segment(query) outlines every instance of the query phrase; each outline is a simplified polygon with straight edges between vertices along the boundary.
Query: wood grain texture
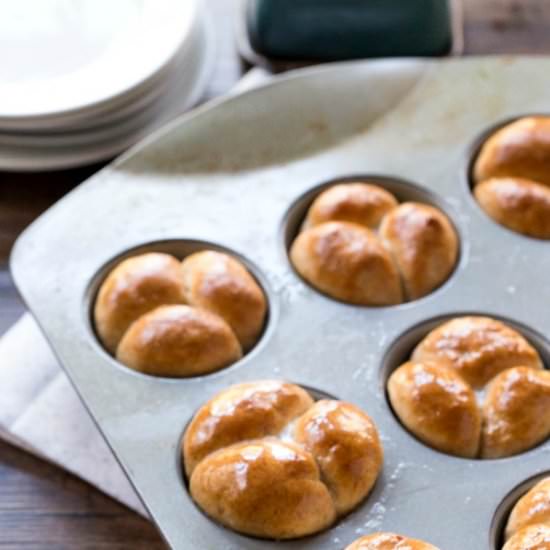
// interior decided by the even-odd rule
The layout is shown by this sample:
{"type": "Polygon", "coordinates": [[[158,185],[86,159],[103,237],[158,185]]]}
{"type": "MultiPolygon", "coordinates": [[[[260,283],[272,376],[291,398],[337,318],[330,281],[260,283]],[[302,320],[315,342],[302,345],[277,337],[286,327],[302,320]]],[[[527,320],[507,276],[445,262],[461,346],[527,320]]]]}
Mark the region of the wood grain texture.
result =
{"type": "MultiPolygon", "coordinates": [[[[0,443],[0,550],[131,550],[152,550],[166,548],[154,528],[145,520],[101,494],[87,484],[60,470],[4,443],[0,443]]],[[[95,166],[72,171],[32,175],[0,173],[0,335],[23,313],[24,308],[13,287],[6,267],[9,251],[17,235],[38,215],[99,167],[95,166]]],[[[466,54],[503,53],[550,53],[550,0],[464,0],[466,54]]],[[[213,14],[218,47],[216,67],[206,94],[207,98],[218,96],[231,88],[241,75],[242,67],[234,46],[233,26],[234,9],[239,0],[207,0],[213,14]]]]}

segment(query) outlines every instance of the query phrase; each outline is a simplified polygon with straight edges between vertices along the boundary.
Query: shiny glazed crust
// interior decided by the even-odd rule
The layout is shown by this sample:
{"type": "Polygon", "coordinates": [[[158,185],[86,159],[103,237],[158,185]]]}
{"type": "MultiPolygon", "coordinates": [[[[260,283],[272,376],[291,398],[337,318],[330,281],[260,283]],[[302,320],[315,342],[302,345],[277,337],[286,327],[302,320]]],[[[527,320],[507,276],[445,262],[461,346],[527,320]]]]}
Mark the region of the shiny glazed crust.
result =
{"type": "Polygon", "coordinates": [[[432,545],[419,540],[409,538],[399,535],[391,533],[376,533],[374,534],[362,537],[351,544],[344,550],[440,550],[432,545]]]}
{"type": "Polygon", "coordinates": [[[550,528],[550,478],[545,478],[539,482],[516,503],[508,519],[505,534],[507,540],[523,529],[531,525],[544,524],[550,528]]]}
{"type": "Polygon", "coordinates": [[[290,251],[291,260],[298,273],[315,288],[336,299],[354,304],[369,306],[395,305],[407,299],[414,300],[426,295],[438,287],[450,276],[457,262],[459,245],[457,234],[448,218],[436,208],[423,204],[410,202],[399,205],[395,197],[381,187],[366,183],[341,183],[333,186],[322,192],[311,205],[301,231],[292,244],[290,251]]]}
{"type": "Polygon", "coordinates": [[[543,524],[537,524],[524,528],[511,538],[504,546],[502,550],[548,550],[550,547],[550,527],[543,524]]]}
{"type": "Polygon", "coordinates": [[[261,381],[233,386],[215,396],[198,411],[185,432],[182,451],[191,494],[196,503],[213,519],[244,534],[277,539],[296,538],[317,532],[330,526],[338,516],[351,510],[368,495],[381,470],[383,454],[377,430],[369,417],[354,405],[332,400],[322,400],[314,403],[308,393],[298,386],[280,381],[261,381]]]}
{"type": "Polygon", "coordinates": [[[409,362],[402,365],[393,372],[388,381],[388,395],[394,411],[404,425],[420,440],[437,450],[461,457],[501,458],[524,452],[545,440],[550,434],[550,372],[543,370],[542,362],[537,352],[520,334],[498,321],[484,317],[465,317],[454,319],[433,330],[416,348],[409,362]],[[473,389],[481,388],[489,383],[481,411],[473,389]]]}
{"type": "Polygon", "coordinates": [[[377,185],[359,182],[354,183],[336,184],[319,194],[310,207],[304,225],[305,229],[331,221],[342,221],[354,223],[375,230],[380,224],[384,216],[398,205],[396,198],[390,193],[377,185]]]}
{"type": "Polygon", "coordinates": [[[474,190],[474,194],[478,202],[487,214],[497,222],[510,229],[529,236],[542,239],[550,239],[550,187],[524,178],[501,177],[486,180],[476,186],[474,190]]]}
{"type": "Polygon", "coordinates": [[[208,373],[226,367],[240,358],[242,354],[240,345],[229,325],[220,317],[205,310],[181,305],[159,307],[135,321],[126,332],[117,349],[116,357],[120,362],[133,369],[150,375],[172,377],[184,377],[208,373]]]}
{"type": "Polygon", "coordinates": [[[542,370],[543,365],[538,353],[525,339],[521,334],[499,321],[488,317],[478,316],[466,316],[452,319],[433,330],[416,346],[411,357],[413,361],[431,361],[445,364],[455,369],[465,381],[475,388],[480,388],[486,385],[494,376],[510,367],[522,365],[542,370]]]}
{"type": "Polygon", "coordinates": [[[481,149],[474,166],[474,177],[476,184],[494,177],[514,177],[530,179],[550,186],[550,117],[540,116],[538,117],[524,117],[503,127],[488,138],[481,149]]]}
{"type": "Polygon", "coordinates": [[[292,245],[290,255],[294,266],[300,275],[315,287],[333,298],[358,305],[370,305],[374,306],[395,305],[402,301],[402,291],[398,272],[390,255],[379,241],[374,233],[368,229],[353,223],[343,222],[329,222],[308,229],[299,234],[292,245]]]}
{"type": "Polygon", "coordinates": [[[267,308],[266,298],[256,281],[244,266],[235,259],[225,254],[214,251],[201,251],[185,258],[182,263],[182,272],[185,298],[188,304],[206,309],[221,316],[232,328],[244,349],[248,350],[255,344],[264,326],[267,308]]]}
{"type": "Polygon", "coordinates": [[[255,344],[263,329],[267,312],[266,297],[256,281],[241,263],[229,255],[213,251],[202,251],[189,256],[182,262],[167,254],[147,253],[124,260],[109,273],[99,290],[94,307],[94,322],[99,337],[107,349],[128,367],[144,372],[161,376],[189,376],[207,373],[227,366],[242,357],[242,348],[246,351],[255,344]],[[185,308],[162,309],[162,306],[185,305],[185,308]]]}
{"type": "Polygon", "coordinates": [[[448,279],[454,268],[458,257],[458,239],[454,229],[446,216],[434,207],[412,202],[402,204],[385,217],[380,230],[380,235],[386,246],[391,252],[400,271],[408,298],[414,300],[430,293],[448,279]]]}
{"type": "Polygon", "coordinates": [[[114,353],[118,344],[129,327],[139,317],[161,305],[178,304],[185,304],[180,268],[180,264],[177,259],[167,254],[155,253],[147,253],[124,260],[111,271],[100,287],[96,300],[94,310],[95,327],[101,341],[110,352],[114,353]]]}

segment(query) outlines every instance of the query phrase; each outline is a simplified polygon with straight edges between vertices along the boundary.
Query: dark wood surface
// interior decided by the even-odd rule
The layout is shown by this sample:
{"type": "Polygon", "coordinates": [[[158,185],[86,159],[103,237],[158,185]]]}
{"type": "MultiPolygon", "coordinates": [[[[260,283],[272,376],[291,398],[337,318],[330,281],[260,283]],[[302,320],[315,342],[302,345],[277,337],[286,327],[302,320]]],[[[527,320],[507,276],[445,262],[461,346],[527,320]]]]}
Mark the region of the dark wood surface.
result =
{"type": "MultiPolygon", "coordinates": [[[[74,477],[5,443],[0,443],[0,549],[65,550],[123,550],[160,549],[166,548],[151,524],[74,477]]],[[[97,166],[70,171],[46,174],[22,174],[0,173],[0,335],[20,316],[24,309],[10,280],[7,264],[10,249],[17,235],[38,215],[75,186],[97,170],[97,166]]],[[[465,32],[465,53],[469,55],[488,53],[550,53],[550,2],[546,0],[464,0],[465,32]]],[[[219,52],[214,73],[207,92],[207,98],[215,97],[230,89],[239,78],[242,70],[233,39],[232,24],[233,10],[238,0],[209,0],[219,44],[219,52]]]]}

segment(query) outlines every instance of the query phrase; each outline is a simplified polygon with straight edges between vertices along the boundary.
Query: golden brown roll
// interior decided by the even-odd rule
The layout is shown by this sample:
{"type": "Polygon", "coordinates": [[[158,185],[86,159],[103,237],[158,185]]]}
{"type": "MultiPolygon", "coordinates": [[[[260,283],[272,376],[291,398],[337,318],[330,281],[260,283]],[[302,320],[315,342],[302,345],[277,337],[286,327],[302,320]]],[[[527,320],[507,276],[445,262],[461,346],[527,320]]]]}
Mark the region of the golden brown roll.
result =
{"type": "Polygon", "coordinates": [[[514,231],[530,236],[543,239],[550,239],[550,187],[527,179],[516,177],[500,177],[483,181],[475,187],[474,194],[478,202],[486,213],[498,223],[514,231]]]}
{"type": "Polygon", "coordinates": [[[544,367],[537,352],[525,339],[521,334],[499,321],[488,317],[476,316],[466,316],[453,319],[441,325],[429,333],[418,345],[413,352],[412,361],[427,361],[441,363],[452,367],[461,375],[464,380],[475,388],[480,388],[500,372],[514,366],[524,366],[540,369],[544,367]]]}
{"type": "Polygon", "coordinates": [[[426,362],[407,362],[393,372],[388,381],[388,394],[392,407],[403,424],[419,439],[428,445],[443,452],[464,457],[475,457],[478,451],[481,427],[481,417],[474,392],[455,370],[445,365],[426,362]]]}
{"type": "Polygon", "coordinates": [[[506,177],[513,177],[530,179],[550,186],[550,117],[543,116],[525,117],[505,126],[489,137],[482,147],[474,165],[474,177],[476,184],[491,178],[506,177]]]}
{"type": "Polygon", "coordinates": [[[192,254],[184,259],[182,263],[182,271],[185,297],[188,304],[204,308],[221,316],[232,327],[244,350],[250,349],[256,342],[264,326],[267,308],[266,299],[262,290],[256,281],[248,271],[240,262],[228,255],[220,252],[207,250],[192,254]]]}
{"type": "Polygon", "coordinates": [[[320,400],[298,419],[294,431],[294,439],[313,455],[320,469],[322,478],[327,485],[332,495],[337,514],[341,515],[350,511],[369,493],[377,478],[383,462],[383,452],[377,430],[369,417],[354,405],[331,400],[320,400]]]}
{"type": "Polygon", "coordinates": [[[392,259],[372,231],[355,223],[341,222],[329,222],[308,229],[299,234],[292,244],[290,255],[293,265],[301,276],[315,287],[333,298],[354,304],[376,306],[392,305],[400,303],[403,299],[399,275],[392,259]]]}
{"type": "Polygon", "coordinates": [[[454,269],[458,255],[458,238],[452,225],[446,216],[440,211],[434,207],[409,201],[392,210],[384,219],[380,229],[380,235],[385,245],[391,252],[399,268],[403,281],[407,297],[412,300],[417,299],[430,293],[446,281],[454,269]]]}
{"type": "Polygon", "coordinates": [[[502,550],[548,550],[550,547],[550,526],[542,524],[537,524],[524,528],[511,538],[504,546],[502,550]]]}
{"type": "Polygon", "coordinates": [[[288,423],[302,414],[314,404],[313,400],[307,392],[299,386],[278,380],[269,380],[257,382],[237,384],[216,395],[200,408],[187,428],[184,440],[185,471],[189,477],[196,465],[207,455],[219,449],[244,440],[250,440],[280,433],[288,423]]]}
{"type": "Polygon", "coordinates": [[[419,540],[409,538],[399,535],[391,533],[377,533],[362,537],[351,544],[344,550],[440,550],[434,546],[419,540]]]}
{"type": "Polygon", "coordinates": [[[550,476],[539,482],[517,502],[512,511],[508,520],[505,532],[506,540],[513,536],[519,531],[531,525],[544,524],[550,527],[550,476]]]}
{"type": "Polygon", "coordinates": [[[318,195],[310,207],[304,225],[304,229],[332,221],[343,221],[355,223],[375,230],[381,222],[383,217],[398,205],[396,198],[390,193],[379,186],[367,183],[356,182],[337,184],[332,186],[318,195]]]}
{"type": "Polygon", "coordinates": [[[318,532],[328,527],[335,519],[334,505],[327,486],[321,481],[318,467],[312,455],[293,444],[268,438],[257,441],[248,441],[231,446],[209,455],[196,466],[190,481],[190,490],[194,499],[209,516],[226,526],[243,533],[260,537],[279,539],[295,538],[318,532]]]}
{"type": "Polygon", "coordinates": [[[220,317],[205,310],[184,305],[160,306],[141,317],[130,326],[119,343],[116,354],[117,359],[128,367],[141,372],[158,376],[179,377],[203,374],[220,369],[239,359],[242,354],[240,345],[235,335],[227,323],[220,317]]]}
{"type": "Polygon", "coordinates": [[[490,383],[483,409],[483,428],[481,453],[483,458],[497,458],[514,455],[525,451],[544,441],[550,434],[550,372],[526,367],[516,367],[507,370],[496,376],[490,383]]]}
{"type": "Polygon", "coordinates": [[[314,403],[308,393],[300,387],[281,381],[262,381],[236,385],[224,390],[209,401],[198,411],[185,432],[182,446],[183,458],[192,498],[213,519],[244,534],[277,539],[296,538],[317,532],[330,526],[339,516],[351,510],[368,495],[381,470],[383,453],[375,426],[367,415],[355,406],[338,401],[324,400],[314,403]]]}
{"type": "Polygon", "coordinates": [[[177,259],[167,254],[155,253],[147,253],[127,259],[118,264],[108,275],[99,290],[96,300],[94,310],[95,326],[99,337],[107,349],[113,353],[129,326],[139,317],[161,305],[180,304],[185,302],[180,264],[177,259]]]}

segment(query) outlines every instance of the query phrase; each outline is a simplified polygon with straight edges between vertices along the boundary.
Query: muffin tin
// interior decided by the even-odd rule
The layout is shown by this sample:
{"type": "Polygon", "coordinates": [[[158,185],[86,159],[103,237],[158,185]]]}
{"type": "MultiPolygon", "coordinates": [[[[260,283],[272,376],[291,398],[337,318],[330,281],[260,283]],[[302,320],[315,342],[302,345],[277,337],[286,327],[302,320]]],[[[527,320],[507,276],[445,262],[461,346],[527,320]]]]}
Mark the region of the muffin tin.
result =
{"type": "Polygon", "coordinates": [[[387,375],[428,331],[444,319],[468,313],[501,317],[523,333],[550,365],[550,307],[550,244],[511,233],[490,220],[474,202],[466,177],[477,136],[497,123],[530,112],[549,112],[550,58],[505,58],[440,61],[400,61],[347,63],[307,70],[276,80],[273,84],[200,110],[177,121],[86,182],[41,217],[19,238],[12,255],[12,272],[18,286],[80,394],[169,544],[176,549],[213,548],[236,549],[341,549],[362,535],[384,529],[424,540],[444,550],[497,550],[505,512],[529,479],[548,472],[549,441],[524,454],[501,460],[467,460],[444,455],[423,445],[406,432],[393,415],[384,393],[387,375]],[[212,522],[191,502],[182,472],[179,449],[183,431],[195,411],[212,395],[237,382],[280,377],[357,404],[372,417],[381,435],[385,453],[384,471],[369,498],[334,527],[316,536],[289,542],[264,541],[239,535],[212,522]],[[97,286],[115,261],[150,249],[182,256],[202,248],[226,249],[244,261],[266,291],[270,314],[263,336],[251,352],[230,367],[210,375],[184,379],[154,378],[125,369],[103,350],[94,333],[90,313],[97,286]],[[418,199],[440,206],[455,224],[461,240],[460,261],[446,284],[422,299],[392,307],[372,308],[348,305],[327,298],[305,284],[294,272],[287,257],[287,246],[313,196],[312,188],[349,178],[370,180],[398,193],[399,200],[418,199]]]}

